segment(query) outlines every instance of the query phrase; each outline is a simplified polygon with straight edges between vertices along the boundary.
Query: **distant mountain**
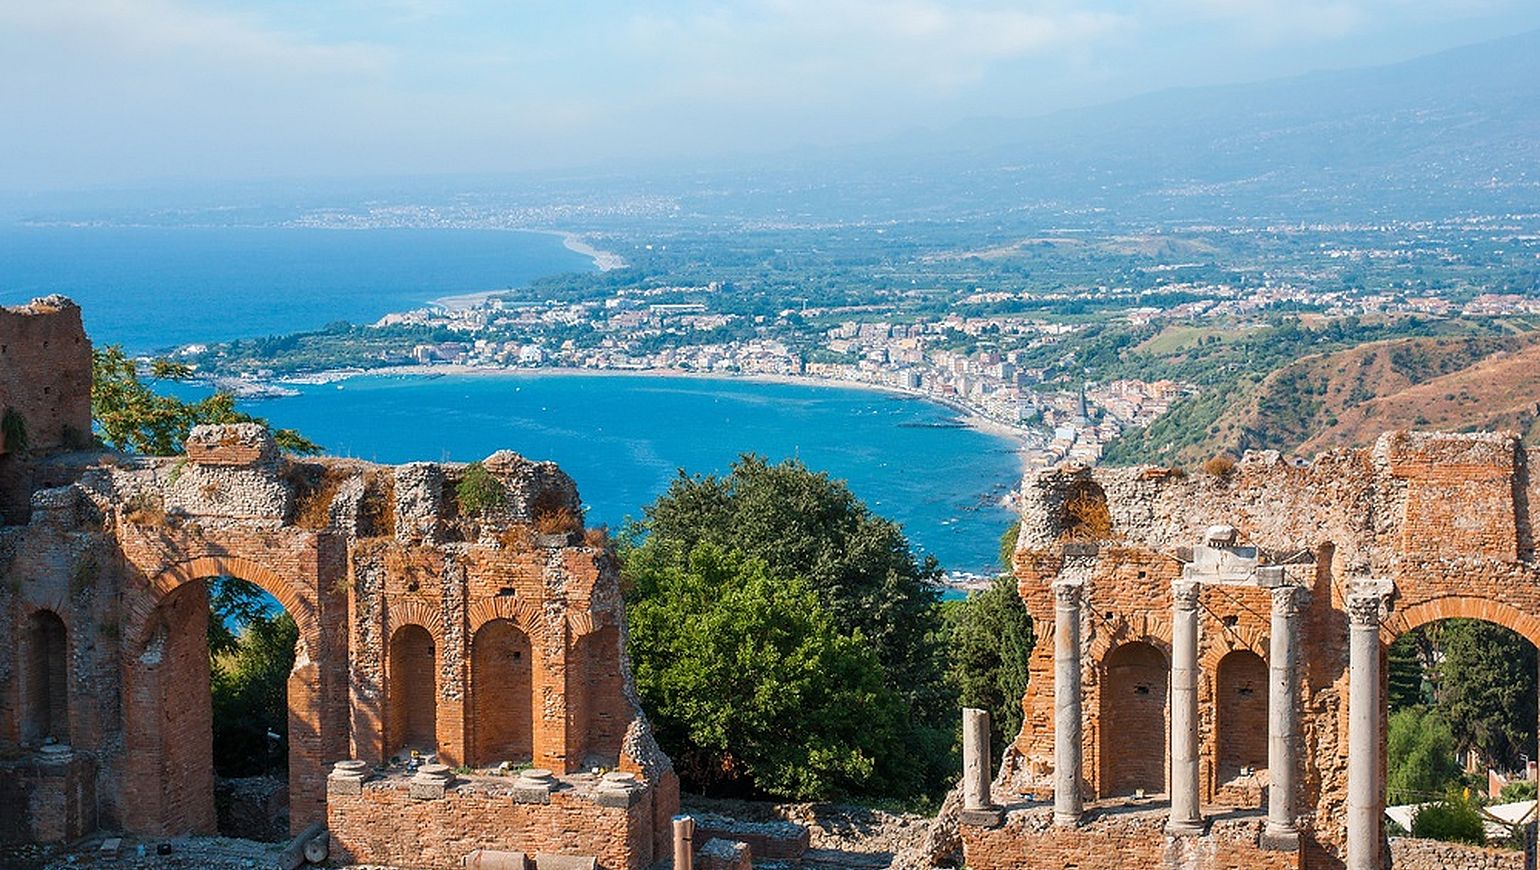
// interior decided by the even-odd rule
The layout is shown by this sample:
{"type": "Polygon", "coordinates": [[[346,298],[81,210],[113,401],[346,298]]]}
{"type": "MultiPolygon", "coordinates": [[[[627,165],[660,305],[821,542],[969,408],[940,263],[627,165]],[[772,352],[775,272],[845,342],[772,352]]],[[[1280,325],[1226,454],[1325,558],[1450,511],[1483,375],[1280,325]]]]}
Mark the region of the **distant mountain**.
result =
{"type": "Polygon", "coordinates": [[[1238,456],[1249,448],[1269,448],[1308,457],[1328,448],[1369,445],[1381,432],[1397,429],[1436,429],[1446,431],[1512,429],[1533,443],[1540,434],[1540,333],[1522,335],[1418,338],[1372,343],[1340,351],[1304,357],[1274,371],[1253,388],[1245,388],[1207,430],[1206,438],[1182,448],[1172,460],[1192,464],[1222,453],[1238,456]]]}
{"type": "Polygon", "coordinates": [[[1290,220],[1432,217],[1454,213],[1540,210],[1540,31],[1445,51],[1389,66],[1323,72],[1258,83],[1170,90],[1099,106],[1019,120],[981,120],[874,148],[848,165],[856,185],[872,185],[880,175],[910,191],[888,198],[890,206],[903,199],[922,212],[1034,212],[1106,208],[1135,219],[1198,219],[1245,215],[1290,220]]]}

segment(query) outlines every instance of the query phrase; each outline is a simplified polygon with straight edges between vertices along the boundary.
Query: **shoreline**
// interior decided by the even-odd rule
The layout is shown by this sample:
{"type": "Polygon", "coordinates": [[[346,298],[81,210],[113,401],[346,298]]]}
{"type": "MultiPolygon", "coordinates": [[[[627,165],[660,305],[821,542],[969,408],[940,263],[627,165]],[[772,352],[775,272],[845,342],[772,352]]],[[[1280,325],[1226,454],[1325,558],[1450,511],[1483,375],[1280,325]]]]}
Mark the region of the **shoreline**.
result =
{"type": "MultiPolygon", "coordinates": [[[[526,232],[560,237],[566,249],[590,259],[597,270],[602,273],[626,267],[626,261],[618,254],[597,248],[585,241],[579,234],[569,231],[545,229],[519,229],[518,232],[526,232]]],[[[442,296],[431,299],[424,303],[425,307],[434,307],[452,311],[465,311],[482,306],[491,298],[514,292],[514,287],[493,290],[475,291],[442,296]]]]}
{"type": "Polygon", "coordinates": [[[658,377],[713,381],[737,381],[854,390],[886,394],[901,398],[926,401],[954,412],[961,427],[1011,442],[1023,472],[1027,471],[1026,454],[1031,447],[1032,430],[996,421],[958,404],[925,393],[882,384],[781,374],[702,372],[655,368],[641,369],[600,369],[573,367],[533,367],[521,368],[445,363],[388,366],[368,369],[338,369],[273,378],[275,382],[289,384],[322,385],[356,377],[425,377],[454,375],[458,376],[526,378],[544,376],[582,377],[658,377]]]}

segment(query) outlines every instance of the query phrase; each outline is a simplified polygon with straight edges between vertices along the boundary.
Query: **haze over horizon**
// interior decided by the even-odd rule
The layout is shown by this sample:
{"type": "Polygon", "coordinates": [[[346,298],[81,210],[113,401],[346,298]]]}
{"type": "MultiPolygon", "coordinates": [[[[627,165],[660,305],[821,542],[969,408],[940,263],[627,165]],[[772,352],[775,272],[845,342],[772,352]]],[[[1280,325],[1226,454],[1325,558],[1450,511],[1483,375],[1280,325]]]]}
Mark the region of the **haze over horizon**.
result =
{"type": "Polygon", "coordinates": [[[1322,0],[1180,0],[1173,2],[1040,0],[1023,4],[945,0],[741,0],[732,3],[558,4],[537,0],[508,7],[472,0],[347,0],[322,6],[283,0],[194,4],[180,0],[76,0],[67,3],[0,3],[0,112],[10,120],[0,190],[25,191],[192,181],[494,173],[713,161],[882,140],[987,117],[1023,117],[1171,88],[1254,81],[1326,69],[1380,65],[1540,27],[1540,5],[1511,0],[1322,0]]]}

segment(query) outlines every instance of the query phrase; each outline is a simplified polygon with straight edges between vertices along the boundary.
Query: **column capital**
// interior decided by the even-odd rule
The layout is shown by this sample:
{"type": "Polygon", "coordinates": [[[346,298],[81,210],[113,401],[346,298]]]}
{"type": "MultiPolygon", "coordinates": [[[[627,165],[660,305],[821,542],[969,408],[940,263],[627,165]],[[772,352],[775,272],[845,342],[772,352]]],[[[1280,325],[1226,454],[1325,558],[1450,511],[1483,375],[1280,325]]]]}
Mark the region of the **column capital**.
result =
{"type": "Polygon", "coordinates": [[[1292,617],[1298,615],[1299,611],[1309,600],[1309,592],[1302,587],[1291,585],[1281,585],[1270,589],[1273,611],[1287,617],[1292,617]]]}
{"type": "Polygon", "coordinates": [[[1186,610],[1195,610],[1198,606],[1201,583],[1193,580],[1175,580],[1172,585],[1173,601],[1177,609],[1186,610]]]}
{"type": "Polygon", "coordinates": [[[1083,583],[1079,581],[1063,580],[1056,580],[1052,586],[1057,605],[1063,607],[1078,607],[1081,602],[1083,590],[1083,583]]]}
{"type": "Polygon", "coordinates": [[[1346,598],[1346,607],[1350,623],[1354,627],[1377,627],[1388,615],[1390,597],[1394,590],[1393,582],[1386,580],[1363,580],[1351,584],[1346,598]]]}

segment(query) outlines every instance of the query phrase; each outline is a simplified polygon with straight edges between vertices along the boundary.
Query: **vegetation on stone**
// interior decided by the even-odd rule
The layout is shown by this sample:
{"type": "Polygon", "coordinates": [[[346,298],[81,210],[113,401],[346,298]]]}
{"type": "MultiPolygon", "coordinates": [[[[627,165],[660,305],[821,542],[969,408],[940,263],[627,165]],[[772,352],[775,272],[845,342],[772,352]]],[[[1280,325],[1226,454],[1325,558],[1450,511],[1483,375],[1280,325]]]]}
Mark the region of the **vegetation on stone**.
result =
{"type": "Polygon", "coordinates": [[[506,498],[506,492],[502,484],[478,461],[466,466],[455,488],[457,500],[461,511],[471,515],[477,515],[500,506],[506,498]]]}
{"type": "MultiPolygon", "coordinates": [[[[140,379],[137,363],[117,345],[93,349],[92,416],[102,442],[116,449],[159,456],[179,454],[188,435],[195,425],[254,422],[266,425],[266,421],[236,409],[234,396],[225,392],[216,392],[203,399],[191,402],[157,393],[140,379]]],[[[285,451],[298,454],[319,454],[322,448],[291,429],[273,429],[274,441],[285,451]]],[[[163,360],[151,363],[151,375],[163,379],[181,379],[191,373],[186,366],[163,360]]]]}
{"type": "Polygon", "coordinates": [[[1419,809],[1413,819],[1412,835],[1418,837],[1485,846],[1486,836],[1478,802],[1469,795],[1452,789],[1442,800],[1431,803],[1419,809]]]}

